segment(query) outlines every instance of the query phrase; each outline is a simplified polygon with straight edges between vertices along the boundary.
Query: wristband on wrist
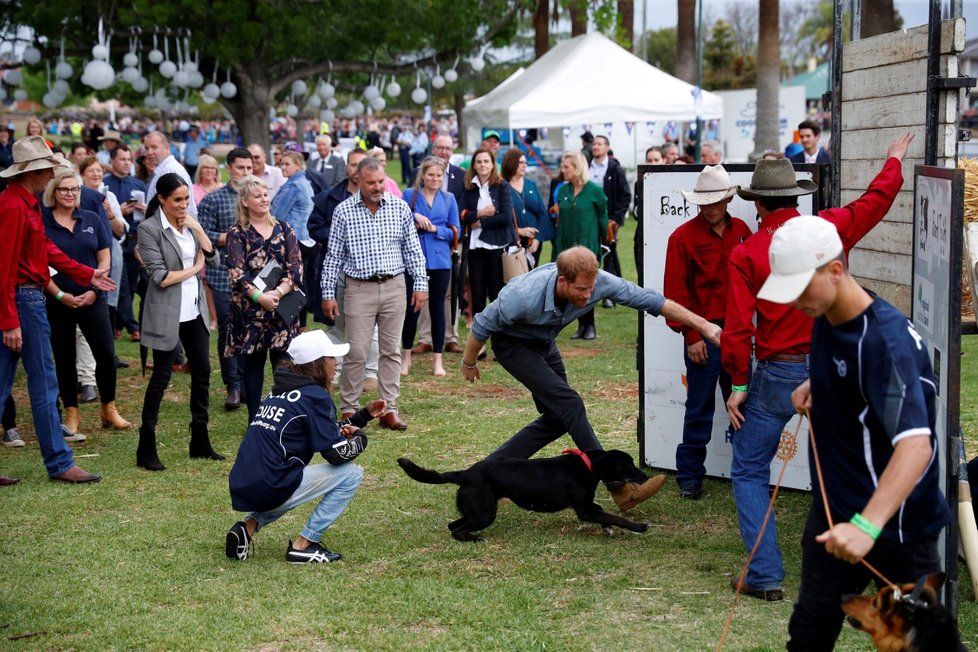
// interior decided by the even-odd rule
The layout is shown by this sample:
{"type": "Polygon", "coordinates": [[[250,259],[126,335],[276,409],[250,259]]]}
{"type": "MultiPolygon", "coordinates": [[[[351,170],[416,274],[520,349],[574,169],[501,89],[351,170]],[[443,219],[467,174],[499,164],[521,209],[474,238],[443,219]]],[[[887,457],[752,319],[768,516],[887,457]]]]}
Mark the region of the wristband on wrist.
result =
{"type": "Polygon", "coordinates": [[[59,290],[60,291],[56,294],[55,299],[60,302],[61,302],[65,293],[64,292],[59,290]]]}
{"type": "Polygon", "coordinates": [[[474,369],[478,368],[478,364],[476,363],[471,365],[466,363],[463,358],[461,362],[461,366],[464,368],[469,369],[474,369]]]}
{"type": "Polygon", "coordinates": [[[258,304],[258,300],[261,295],[261,291],[255,290],[251,296],[252,301],[258,304]]]}
{"type": "Polygon", "coordinates": [[[747,392],[748,388],[748,385],[744,384],[746,385],[735,385],[731,386],[731,391],[736,392],[747,392]]]}
{"type": "Polygon", "coordinates": [[[881,529],[857,512],[853,516],[849,522],[874,540],[878,539],[881,533],[881,529]]]}

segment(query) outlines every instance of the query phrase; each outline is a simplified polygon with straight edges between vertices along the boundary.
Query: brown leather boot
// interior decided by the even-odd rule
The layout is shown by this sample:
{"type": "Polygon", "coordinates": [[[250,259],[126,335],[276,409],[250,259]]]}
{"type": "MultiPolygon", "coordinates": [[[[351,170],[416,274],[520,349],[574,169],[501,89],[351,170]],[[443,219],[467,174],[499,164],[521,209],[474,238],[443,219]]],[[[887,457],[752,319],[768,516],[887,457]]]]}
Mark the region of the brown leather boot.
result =
{"type": "Polygon", "coordinates": [[[80,413],[78,407],[65,407],[64,427],[72,433],[78,433],[80,426],[80,413]]]}
{"type": "Polygon", "coordinates": [[[612,496],[618,506],[619,510],[623,513],[649,498],[653,495],[664,485],[667,480],[667,476],[661,474],[650,478],[640,485],[635,483],[627,483],[612,491],[612,496]]]}
{"type": "Polygon", "coordinates": [[[131,429],[133,424],[124,419],[119,413],[114,400],[101,405],[100,412],[102,427],[107,428],[111,427],[118,430],[131,429]]]}

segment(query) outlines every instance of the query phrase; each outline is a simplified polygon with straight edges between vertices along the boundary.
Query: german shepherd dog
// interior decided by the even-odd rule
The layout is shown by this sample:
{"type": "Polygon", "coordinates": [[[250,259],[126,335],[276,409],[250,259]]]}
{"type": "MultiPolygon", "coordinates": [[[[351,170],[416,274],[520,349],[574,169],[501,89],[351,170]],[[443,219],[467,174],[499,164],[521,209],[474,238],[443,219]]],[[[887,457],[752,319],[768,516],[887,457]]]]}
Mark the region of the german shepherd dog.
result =
{"type": "Polygon", "coordinates": [[[885,587],[875,595],[843,595],[842,608],[852,626],[870,635],[877,650],[884,652],[967,652],[960,640],[956,626],[938,597],[938,592],[945,579],[945,573],[932,573],[915,583],[900,585],[897,591],[890,587],[885,587]]]}
{"type": "Polygon", "coordinates": [[[580,521],[600,524],[609,534],[613,525],[636,532],[645,532],[648,526],[605,511],[593,501],[597,485],[602,481],[644,482],[649,479],[634,463],[630,455],[620,450],[588,450],[583,454],[565,454],[554,457],[534,459],[496,459],[480,461],[466,470],[441,473],[420,467],[404,457],[396,461],[410,478],[428,484],[457,484],[456,505],[461,517],[448,524],[453,539],[464,542],[483,541],[477,533],[492,524],[496,518],[498,499],[506,498],[525,510],[549,513],[569,508],[574,510],[580,521]]]}

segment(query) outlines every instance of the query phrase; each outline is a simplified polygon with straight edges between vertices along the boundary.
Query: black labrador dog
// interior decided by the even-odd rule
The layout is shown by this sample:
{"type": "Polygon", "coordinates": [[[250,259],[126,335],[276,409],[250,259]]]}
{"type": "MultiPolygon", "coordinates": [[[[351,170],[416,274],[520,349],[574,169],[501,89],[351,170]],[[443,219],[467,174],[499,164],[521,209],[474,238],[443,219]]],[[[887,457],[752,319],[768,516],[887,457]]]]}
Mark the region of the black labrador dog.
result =
{"type": "Polygon", "coordinates": [[[433,484],[457,483],[456,506],[462,517],[448,524],[452,537],[460,541],[483,541],[476,533],[491,525],[496,517],[499,498],[507,498],[523,509],[539,512],[556,512],[569,508],[573,509],[581,521],[599,524],[607,531],[616,526],[636,532],[645,532],[648,526],[605,511],[594,501],[596,486],[602,481],[645,482],[648,478],[634,463],[630,455],[620,450],[589,450],[582,455],[578,452],[548,458],[530,459],[494,459],[480,461],[466,470],[441,473],[420,467],[405,457],[396,461],[410,478],[422,483],[433,484]]]}

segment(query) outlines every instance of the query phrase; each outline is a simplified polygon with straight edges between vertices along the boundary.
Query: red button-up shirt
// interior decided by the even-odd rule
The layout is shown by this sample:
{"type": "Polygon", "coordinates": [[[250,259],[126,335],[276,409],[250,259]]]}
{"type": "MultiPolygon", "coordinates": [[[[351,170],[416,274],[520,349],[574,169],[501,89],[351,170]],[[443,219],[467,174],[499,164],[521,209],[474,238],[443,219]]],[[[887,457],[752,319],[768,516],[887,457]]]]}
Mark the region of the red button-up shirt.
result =
{"type": "Polygon", "coordinates": [[[46,237],[38,199],[20,184],[12,181],[0,195],[0,330],[11,330],[20,326],[14,298],[16,287],[23,284],[36,283],[43,288],[50,282],[49,265],[83,286],[90,286],[95,270],[70,259],[46,237]]]}
{"type": "MultiPolygon", "coordinates": [[[[797,209],[783,209],[771,213],[764,218],[758,232],[734,250],[730,257],[729,288],[724,329],[721,339],[722,366],[731,376],[733,385],[746,385],[750,374],[751,342],[753,337],[757,360],[766,360],[778,354],[808,354],[813,320],[786,304],[778,304],[756,299],[756,295],[770,274],[768,251],[774,232],[790,219],[799,215],[797,209]],[[756,330],[753,321],[755,310],[757,314],[756,330]]],[[[903,183],[900,160],[890,157],[863,195],[844,207],[820,211],[818,215],[834,224],[839,232],[846,256],[855,244],[879,223],[887,213],[903,183]]]]}
{"type": "MultiPolygon", "coordinates": [[[[727,290],[728,262],[732,251],[753,234],[746,223],[727,214],[722,235],[718,234],[707,222],[701,213],[672,232],[668,242],[666,256],[664,280],[664,293],[666,297],[710,321],[716,321],[725,319],[727,290]]],[[[668,326],[677,332],[682,333],[687,346],[702,340],[702,335],[690,326],[667,319],[668,326]]]]}

